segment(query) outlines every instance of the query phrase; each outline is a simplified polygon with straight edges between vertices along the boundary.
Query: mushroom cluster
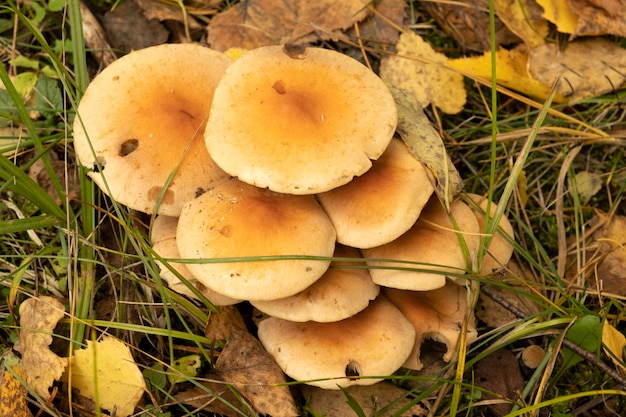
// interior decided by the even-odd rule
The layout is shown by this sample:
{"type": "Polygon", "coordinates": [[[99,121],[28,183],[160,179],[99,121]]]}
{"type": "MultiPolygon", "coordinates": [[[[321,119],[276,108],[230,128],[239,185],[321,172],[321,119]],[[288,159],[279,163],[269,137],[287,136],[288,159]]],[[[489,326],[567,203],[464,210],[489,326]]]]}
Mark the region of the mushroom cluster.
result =
{"type": "MultiPolygon", "coordinates": [[[[268,316],[258,324],[258,337],[289,377],[330,390],[355,384],[372,384],[401,367],[421,369],[420,350],[424,338],[430,337],[447,345],[446,361],[452,359],[464,321],[468,332],[464,339],[468,344],[477,337],[463,277],[480,245],[485,203],[477,196],[453,202],[449,213],[435,196],[425,168],[394,135],[397,121],[396,104],[386,85],[371,71],[354,59],[330,50],[273,45],[249,51],[233,62],[220,53],[195,44],[156,46],[128,54],[102,71],[91,83],[80,104],[74,127],[74,140],[78,161],[90,168],[93,181],[120,204],[155,216],[150,229],[153,249],[163,259],[186,259],[186,263],[162,263],[162,277],[175,291],[197,299],[200,294],[217,306],[247,301],[268,316]]],[[[493,237],[481,273],[503,267],[513,251],[506,238],[493,237]]],[[[510,237],[512,230],[504,218],[500,229],[510,237]]]]}

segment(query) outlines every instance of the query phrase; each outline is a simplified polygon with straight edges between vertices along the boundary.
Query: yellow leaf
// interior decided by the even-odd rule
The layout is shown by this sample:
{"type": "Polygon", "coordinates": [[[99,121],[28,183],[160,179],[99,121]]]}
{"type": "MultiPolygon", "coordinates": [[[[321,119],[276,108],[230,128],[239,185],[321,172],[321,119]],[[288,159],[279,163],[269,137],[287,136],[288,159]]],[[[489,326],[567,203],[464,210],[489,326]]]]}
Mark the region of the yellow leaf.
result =
{"type": "Polygon", "coordinates": [[[446,113],[454,114],[461,111],[466,101],[466,93],[463,82],[463,76],[445,68],[448,60],[446,56],[437,52],[417,34],[407,31],[402,34],[396,46],[398,55],[391,55],[382,59],[380,69],[380,77],[398,88],[413,93],[420,104],[425,107],[432,103],[446,113]]]}
{"type": "MultiPolygon", "coordinates": [[[[524,44],[511,50],[499,49],[496,53],[496,80],[499,85],[509,88],[540,99],[545,99],[550,93],[550,87],[537,80],[532,78],[526,70],[527,62],[529,58],[527,49],[524,44]]],[[[472,77],[479,77],[487,80],[491,79],[491,53],[487,51],[484,55],[467,58],[460,58],[448,61],[448,66],[456,69],[472,77]]],[[[554,99],[555,102],[562,102],[566,100],[561,96],[557,95],[554,99]]]]}
{"type": "Polygon", "coordinates": [[[545,43],[544,39],[548,36],[549,30],[547,21],[542,18],[540,8],[528,0],[494,0],[494,6],[495,12],[499,19],[514,33],[523,40],[526,45],[533,47],[545,43]]]}
{"type": "Polygon", "coordinates": [[[87,341],[88,348],[76,351],[71,360],[71,382],[73,387],[79,389],[81,395],[99,403],[101,407],[110,411],[116,410],[116,416],[125,417],[133,414],[135,407],[141,398],[146,388],[142,373],[134,361],[129,348],[122,342],[112,337],[104,337],[100,342],[87,341]]]}
{"type": "Polygon", "coordinates": [[[22,382],[24,378],[25,374],[23,367],[12,353],[9,353],[4,361],[5,370],[0,380],[0,416],[23,417],[33,417],[28,407],[28,391],[22,382]]]}
{"type": "Polygon", "coordinates": [[[602,335],[602,341],[604,345],[604,349],[608,356],[610,356],[614,363],[625,371],[626,371],[626,367],[623,365],[624,359],[623,353],[626,346],[626,337],[606,321],[605,321],[603,326],[602,335]]]}
{"type": "Polygon", "coordinates": [[[567,0],[536,0],[539,5],[544,9],[543,17],[550,22],[556,25],[558,31],[564,33],[570,34],[574,33],[578,24],[578,16],[574,13],[573,13],[568,4],[567,0]]]}

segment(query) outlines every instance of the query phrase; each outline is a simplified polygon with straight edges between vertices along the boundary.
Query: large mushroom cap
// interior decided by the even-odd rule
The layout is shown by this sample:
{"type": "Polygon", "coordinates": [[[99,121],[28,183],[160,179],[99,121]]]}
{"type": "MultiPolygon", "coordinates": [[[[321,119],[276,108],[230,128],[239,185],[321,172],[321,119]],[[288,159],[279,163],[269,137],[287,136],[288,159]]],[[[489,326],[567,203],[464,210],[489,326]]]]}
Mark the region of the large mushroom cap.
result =
{"type": "Polygon", "coordinates": [[[382,378],[358,378],[372,376],[377,377],[390,375],[398,369],[408,357],[413,347],[415,335],[413,327],[400,311],[383,296],[379,296],[364,310],[352,317],[338,322],[324,323],[310,322],[298,323],[272,317],[259,322],[258,336],[264,346],[287,375],[297,380],[326,389],[336,389],[353,385],[369,385],[379,382],[382,378]]]}
{"type": "Polygon", "coordinates": [[[458,232],[438,199],[431,199],[412,228],[397,239],[387,244],[362,251],[366,258],[380,258],[386,261],[367,260],[373,281],[379,285],[394,288],[419,291],[425,291],[443,287],[446,282],[446,275],[462,275],[468,268],[472,256],[476,253],[479,243],[479,232],[478,223],[472,211],[466,204],[459,200],[452,203],[450,211],[458,226],[458,232]],[[459,239],[463,239],[469,253],[465,253],[459,239]],[[402,263],[393,261],[409,261],[417,264],[402,263]]]}
{"type": "Polygon", "coordinates": [[[166,44],[135,51],[114,62],[100,73],[88,87],[79,105],[74,125],[74,141],[77,157],[82,165],[95,169],[90,175],[97,185],[118,202],[134,209],[148,213],[156,212],[177,217],[183,204],[208,188],[214,183],[228,177],[211,159],[205,147],[203,136],[215,87],[231,60],[221,53],[195,44],[166,44]],[[161,198],[163,188],[173,173],[171,182],[161,198]]]}
{"type": "Polygon", "coordinates": [[[278,192],[294,194],[315,194],[342,185],[371,168],[371,159],[376,159],[383,153],[395,131],[397,116],[394,100],[384,83],[371,71],[354,59],[333,51],[317,48],[308,48],[297,57],[287,54],[281,45],[257,48],[245,54],[229,67],[216,90],[205,137],[209,153],[222,169],[244,182],[278,192]]]}
{"type": "Polygon", "coordinates": [[[379,294],[379,287],[373,282],[368,270],[364,268],[364,262],[358,262],[360,255],[357,249],[341,245],[337,245],[334,256],[338,258],[354,258],[355,262],[349,261],[333,261],[322,277],[305,290],[293,296],[277,300],[261,301],[253,301],[252,304],[261,311],[271,316],[298,322],[310,321],[325,322],[339,321],[354,315],[368,306],[369,302],[379,294]]]}
{"type": "Polygon", "coordinates": [[[434,191],[424,167],[410,152],[402,141],[394,139],[380,158],[374,161],[371,169],[361,176],[340,187],[318,195],[320,203],[331,219],[337,232],[337,241],[343,244],[359,248],[369,248],[389,243],[410,229],[415,222],[434,191]]]}
{"type": "MultiPolygon", "coordinates": [[[[167,282],[171,289],[180,294],[193,298],[198,298],[195,293],[188,288],[181,280],[179,276],[195,286],[213,305],[222,306],[235,304],[241,301],[220,294],[215,292],[203,285],[194,278],[184,263],[170,262],[169,266],[178,273],[176,274],[160,261],[155,261],[160,269],[160,277],[167,282]]],[[[162,215],[156,217],[152,223],[151,230],[151,237],[152,247],[155,252],[163,258],[175,259],[180,257],[176,241],[176,230],[179,218],[162,215]]]]}
{"type": "MultiPolygon", "coordinates": [[[[332,257],[335,245],[335,231],[330,221],[313,196],[299,196],[276,193],[249,185],[233,179],[221,183],[203,195],[189,202],[184,206],[179,218],[176,239],[181,258],[198,259],[232,258],[268,256],[295,256],[332,257]]],[[[216,292],[236,299],[257,300],[269,300],[287,297],[302,291],[322,276],[330,264],[330,260],[304,259],[293,259],[252,261],[247,258],[233,262],[221,261],[187,264],[188,268],[198,280],[216,292]]]]}

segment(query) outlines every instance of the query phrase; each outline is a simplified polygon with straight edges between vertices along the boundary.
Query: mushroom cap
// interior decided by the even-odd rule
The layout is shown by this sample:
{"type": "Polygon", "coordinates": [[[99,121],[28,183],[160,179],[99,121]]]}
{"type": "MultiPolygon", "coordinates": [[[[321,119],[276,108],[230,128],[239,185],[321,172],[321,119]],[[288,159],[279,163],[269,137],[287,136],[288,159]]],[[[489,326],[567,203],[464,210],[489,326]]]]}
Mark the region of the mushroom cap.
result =
{"type": "Polygon", "coordinates": [[[422,341],[427,337],[446,345],[447,351],[442,358],[448,362],[453,358],[456,346],[459,341],[464,320],[468,319],[465,343],[470,344],[478,338],[473,310],[469,307],[467,289],[448,280],[445,286],[431,291],[410,291],[387,288],[383,289],[383,293],[403,314],[414,326],[416,333],[416,337],[413,351],[403,366],[410,369],[420,370],[423,366],[420,357],[422,341]]]}
{"type": "Polygon", "coordinates": [[[331,219],[337,232],[337,242],[359,248],[370,248],[391,242],[411,228],[434,191],[424,167],[410,152],[401,140],[393,139],[381,157],[373,162],[372,168],[363,175],[340,187],[318,195],[318,200],[331,219]]]}
{"type": "MultiPolygon", "coordinates": [[[[335,231],[330,221],[313,196],[299,196],[275,193],[232,179],[221,183],[201,196],[187,203],[181,211],[176,236],[178,249],[182,258],[191,259],[239,258],[271,256],[291,256],[332,257],[335,245],[335,231]]],[[[328,268],[330,260],[319,259],[219,260],[207,263],[190,263],[186,266],[198,280],[214,291],[236,299],[257,300],[268,300],[288,297],[303,290],[319,279],[328,268]]]]}
{"type": "Polygon", "coordinates": [[[459,227],[459,232],[455,230],[442,204],[436,199],[431,199],[412,228],[394,241],[374,248],[361,250],[366,258],[390,260],[388,261],[367,261],[373,281],[378,285],[406,290],[425,291],[443,287],[446,282],[446,274],[458,275],[467,270],[468,260],[464,253],[458,236],[462,236],[469,250],[470,255],[475,254],[479,244],[479,232],[478,223],[472,211],[466,204],[459,200],[451,204],[451,213],[459,227]],[[418,264],[393,262],[393,260],[414,262],[418,264]]]}
{"type": "Polygon", "coordinates": [[[326,191],[344,184],[371,168],[371,160],[376,159],[383,153],[394,133],[397,121],[397,113],[394,100],[383,81],[356,60],[337,52],[319,48],[308,48],[296,57],[287,54],[279,45],[258,48],[244,54],[229,67],[216,90],[205,136],[207,148],[212,157],[222,169],[244,182],[281,193],[298,194],[312,194],[326,191]]]}
{"type": "Polygon", "coordinates": [[[347,261],[332,261],[329,268],[322,277],[305,290],[293,296],[277,300],[263,301],[253,301],[252,305],[268,315],[296,322],[312,321],[321,322],[330,322],[342,320],[352,316],[367,307],[370,301],[376,298],[379,292],[379,288],[372,280],[368,270],[364,268],[365,263],[356,261],[360,254],[357,249],[341,245],[336,246],[334,257],[340,258],[355,258],[355,262],[347,261]]]}
{"type": "MultiPolygon", "coordinates": [[[[493,237],[486,251],[481,264],[480,273],[484,275],[489,275],[504,268],[509,261],[513,253],[514,247],[500,234],[503,233],[507,235],[512,239],[514,232],[511,224],[506,216],[502,216],[498,225],[500,231],[493,235],[493,237]]],[[[480,231],[484,231],[485,214],[488,206],[488,200],[484,197],[476,194],[468,193],[467,196],[476,203],[479,207],[471,207],[477,219],[480,231]]],[[[497,209],[497,204],[491,201],[490,208],[490,219],[494,215],[497,209]]]]}
{"type": "MultiPolygon", "coordinates": [[[[166,281],[172,290],[180,294],[191,298],[198,299],[197,295],[192,291],[181,280],[179,276],[191,283],[215,306],[223,306],[235,304],[241,301],[223,295],[215,292],[205,286],[193,277],[191,273],[183,263],[169,262],[169,266],[175,270],[177,274],[171,270],[161,262],[157,260],[156,263],[160,269],[160,275],[162,279],[166,281]]],[[[180,258],[179,252],[176,243],[176,230],[179,218],[162,215],[156,217],[152,223],[151,230],[151,234],[152,248],[161,258],[172,259],[180,258]]]]}
{"type": "Polygon", "coordinates": [[[378,377],[390,375],[400,367],[408,357],[413,347],[415,336],[413,327],[400,311],[383,296],[379,296],[365,309],[356,315],[342,321],[326,323],[310,322],[293,322],[273,317],[260,321],[258,328],[258,335],[261,342],[287,375],[296,380],[327,389],[337,389],[353,385],[370,385],[378,382],[383,378],[357,378],[371,376],[378,377]]]}
{"type": "Polygon", "coordinates": [[[82,165],[95,169],[89,175],[100,188],[118,202],[138,211],[178,216],[183,204],[214,184],[229,177],[211,159],[205,147],[203,136],[215,87],[231,60],[221,53],[196,44],[166,44],[135,51],[114,62],[100,73],[88,87],[79,105],[74,123],[74,143],[77,157],[82,165]],[[171,180],[161,199],[162,190],[171,175],[171,180]]]}

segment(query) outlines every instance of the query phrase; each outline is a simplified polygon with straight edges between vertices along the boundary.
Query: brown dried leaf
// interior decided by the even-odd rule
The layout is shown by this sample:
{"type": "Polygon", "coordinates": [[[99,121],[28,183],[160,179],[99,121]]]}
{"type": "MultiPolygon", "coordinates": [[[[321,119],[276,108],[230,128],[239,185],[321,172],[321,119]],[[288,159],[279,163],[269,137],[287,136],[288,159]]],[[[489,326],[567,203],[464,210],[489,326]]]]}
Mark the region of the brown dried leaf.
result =
{"type": "Polygon", "coordinates": [[[205,336],[214,341],[224,340],[228,339],[232,328],[236,327],[242,330],[246,329],[244,321],[238,309],[234,306],[223,306],[218,308],[220,312],[216,313],[211,311],[205,328],[205,336]]]}
{"type": "Polygon", "coordinates": [[[32,415],[28,407],[28,392],[26,388],[19,380],[25,378],[25,373],[22,365],[18,363],[17,358],[11,354],[12,358],[5,358],[4,363],[5,369],[0,382],[0,416],[23,417],[31,417],[32,415]]]}
{"type": "Polygon", "coordinates": [[[369,14],[366,6],[370,3],[365,0],[347,0],[339,2],[332,0],[320,0],[316,1],[302,0],[295,1],[283,0],[246,0],[238,3],[213,18],[209,25],[208,43],[214,49],[222,51],[235,47],[251,49],[266,45],[304,43],[318,39],[325,40],[335,38],[333,32],[351,27],[356,22],[363,20],[369,14]]]}
{"type": "Polygon", "coordinates": [[[241,397],[236,396],[230,388],[224,383],[220,381],[203,380],[198,382],[202,387],[196,386],[180,392],[175,395],[176,401],[214,414],[228,416],[234,413],[233,407],[237,407],[238,413],[243,412],[252,417],[259,415],[250,410],[248,405],[241,402],[241,397]]]}
{"type": "Polygon", "coordinates": [[[608,40],[601,38],[579,40],[569,43],[564,50],[560,50],[557,44],[545,44],[532,49],[528,65],[532,76],[545,84],[550,86],[560,79],[556,92],[572,100],[577,100],[599,95],[613,91],[620,87],[626,79],[626,49],[608,40]]]}
{"type": "Polygon", "coordinates": [[[568,4],[574,13],[578,14],[578,20],[576,28],[573,34],[575,36],[609,34],[620,36],[626,36],[626,0],[567,0],[568,4]]]}
{"type": "MultiPolygon", "coordinates": [[[[390,383],[382,382],[369,386],[351,386],[345,389],[356,401],[361,407],[365,415],[375,415],[381,417],[395,416],[400,417],[423,416],[427,414],[427,410],[416,404],[399,414],[395,414],[410,402],[411,398],[405,398],[407,392],[390,383]],[[382,412],[381,408],[391,405],[382,412]]],[[[327,390],[310,386],[302,386],[303,396],[309,400],[309,407],[318,414],[327,417],[341,417],[354,415],[354,411],[350,406],[343,391],[335,390],[327,390]]]]}
{"type": "MultiPolygon", "coordinates": [[[[384,48],[388,45],[396,45],[399,35],[399,28],[404,27],[407,16],[407,3],[403,0],[378,0],[371,5],[373,8],[372,14],[358,24],[360,39],[366,44],[371,43],[376,46],[384,48]]],[[[345,34],[352,39],[357,37],[354,29],[349,29],[345,34]]]]}
{"type": "Polygon", "coordinates": [[[479,361],[475,367],[475,385],[488,391],[483,393],[483,398],[488,399],[498,399],[499,401],[488,405],[489,409],[497,416],[504,416],[510,412],[513,404],[520,395],[524,387],[524,381],[519,366],[518,362],[513,353],[505,349],[501,349],[479,361]]]}
{"type": "Polygon", "coordinates": [[[380,73],[381,78],[397,87],[415,95],[420,104],[424,107],[432,103],[446,113],[454,114],[461,111],[466,101],[466,92],[463,80],[463,76],[446,68],[447,59],[445,55],[438,53],[418,35],[411,31],[406,31],[401,36],[396,46],[398,55],[389,55],[381,60],[380,73]]]}
{"type": "MultiPolygon", "coordinates": [[[[458,0],[453,2],[423,1],[427,11],[444,31],[458,42],[463,49],[483,52],[490,50],[490,37],[488,29],[489,24],[489,5],[488,0],[458,0]]],[[[520,42],[519,38],[504,25],[496,15],[495,22],[495,39],[498,46],[514,44],[520,42]]]]}
{"type": "Polygon", "coordinates": [[[62,303],[53,297],[45,296],[27,299],[19,307],[20,319],[20,330],[19,340],[15,347],[22,355],[26,382],[43,398],[47,399],[50,395],[48,390],[54,382],[60,378],[67,365],[67,358],[61,358],[51,351],[48,346],[52,343],[52,334],[57,323],[64,315],[64,307],[62,303]]]}
{"type": "Polygon", "coordinates": [[[397,132],[407,146],[412,155],[426,167],[431,181],[438,197],[445,207],[449,210],[450,203],[456,194],[462,190],[463,182],[446,151],[445,146],[440,136],[432,126],[423,111],[421,106],[413,95],[397,88],[393,85],[388,85],[397,105],[398,113],[398,119],[397,132]]]}
{"type": "Polygon", "coordinates": [[[167,41],[169,34],[163,25],[156,19],[149,19],[145,17],[142,10],[134,0],[128,0],[123,2],[112,11],[106,13],[103,18],[102,24],[106,32],[107,37],[113,47],[125,51],[130,51],[164,43],[167,41]]]}
{"type": "Polygon", "coordinates": [[[231,384],[244,396],[250,401],[256,411],[261,414],[268,414],[274,417],[289,417],[298,415],[294,400],[287,385],[283,385],[286,381],[284,374],[272,357],[263,347],[260,342],[247,332],[236,327],[232,327],[229,340],[220,355],[215,368],[224,381],[231,384]]]}
{"type": "MultiPolygon", "coordinates": [[[[75,163],[71,163],[61,160],[51,151],[48,155],[55,174],[61,184],[65,186],[68,200],[75,200],[79,197],[80,187],[77,170],[75,163]]],[[[31,166],[28,171],[29,177],[39,184],[55,201],[59,206],[61,203],[61,198],[57,193],[52,181],[46,170],[42,159],[37,159],[31,166]]]]}
{"type": "Polygon", "coordinates": [[[614,216],[612,218],[605,214],[599,213],[595,223],[599,222],[603,226],[593,233],[592,238],[595,243],[590,246],[591,248],[595,247],[597,250],[595,254],[587,257],[592,260],[593,265],[586,265],[585,269],[594,271],[594,279],[590,285],[597,286],[603,291],[607,293],[622,295],[626,295],[626,275],[624,272],[626,269],[626,217],[622,216],[614,216]]]}
{"type": "Polygon", "coordinates": [[[545,44],[544,39],[548,36],[549,30],[548,22],[542,17],[543,9],[531,0],[494,0],[494,8],[497,15],[511,31],[521,38],[529,47],[545,44]]]}

